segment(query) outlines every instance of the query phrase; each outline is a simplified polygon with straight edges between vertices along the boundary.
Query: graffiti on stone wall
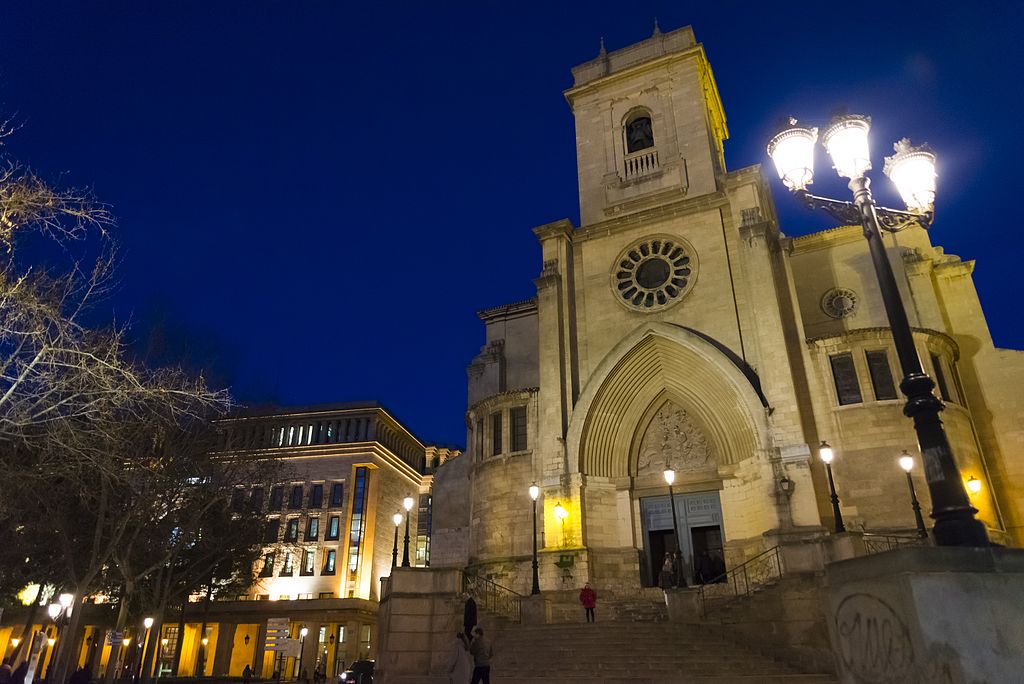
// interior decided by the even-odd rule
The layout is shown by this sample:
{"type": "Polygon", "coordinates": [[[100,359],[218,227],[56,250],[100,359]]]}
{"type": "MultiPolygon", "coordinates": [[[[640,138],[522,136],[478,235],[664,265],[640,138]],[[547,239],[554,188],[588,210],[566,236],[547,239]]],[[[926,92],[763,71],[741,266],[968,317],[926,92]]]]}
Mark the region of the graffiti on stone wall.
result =
{"type": "Polygon", "coordinates": [[[915,681],[915,656],[908,628],[897,613],[884,600],[866,593],[854,593],[843,599],[835,615],[835,628],[843,666],[859,683],[884,684],[915,681]]]}
{"type": "Polygon", "coordinates": [[[657,412],[649,425],[640,445],[637,469],[637,475],[653,473],[660,474],[667,466],[679,472],[699,470],[715,466],[708,440],[704,433],[687,412],[671,402],[666,402],[657,412]]]}

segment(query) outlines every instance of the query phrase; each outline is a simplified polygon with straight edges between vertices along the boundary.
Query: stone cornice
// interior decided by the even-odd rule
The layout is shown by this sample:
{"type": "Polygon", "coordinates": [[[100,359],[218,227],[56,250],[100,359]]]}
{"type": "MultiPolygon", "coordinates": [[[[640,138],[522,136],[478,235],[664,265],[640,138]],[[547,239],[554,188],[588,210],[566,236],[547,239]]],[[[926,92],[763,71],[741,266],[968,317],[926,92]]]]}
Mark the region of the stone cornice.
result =
{"type": "MultiPolygon", "coordinates": [[[[882,326],[878,327],[859,328],[850,330],[838,334],[818,336],[806,339],[807,345],[824,346],[833,341],[858,341],[875,339],[890,341],[892,337],[891,328],[882,326]]],[[[924,336],[938,340],[948,347],[954,360],[959,359],[959,345],[950,335],[936,330],[927,328],[913,327],[912,332],[916,335],[924,336]]]]}
{"type": "Polygon", "coordinates": [[[541,241],[554,238],[564,238],[571,242],[573,238],[574,231],[574,227],[572,223],[569,219],[561,219],[556,221],[541,225],[533,228],[534,235],[541,241]]]}
{"type": "Polygon", "coordinates": [[[538,386],[519,389],[502,391],[479,400],[467,408],[466,414],[468,423],[468,416],[472,413],[474,413],[481,409],[489,409],[500,405],[504,405],[518,401],[528,400],[533,395],[537,394],[539,390],[538,386]]]}
{"type": "Polygon", "coordinates": [[[536,298],[531,298],[522,300],[481,310],[477,312],[477,317],[484,321],[488,321],[499,317],[535,313],[537,308],[537,302],[536,298]]]}

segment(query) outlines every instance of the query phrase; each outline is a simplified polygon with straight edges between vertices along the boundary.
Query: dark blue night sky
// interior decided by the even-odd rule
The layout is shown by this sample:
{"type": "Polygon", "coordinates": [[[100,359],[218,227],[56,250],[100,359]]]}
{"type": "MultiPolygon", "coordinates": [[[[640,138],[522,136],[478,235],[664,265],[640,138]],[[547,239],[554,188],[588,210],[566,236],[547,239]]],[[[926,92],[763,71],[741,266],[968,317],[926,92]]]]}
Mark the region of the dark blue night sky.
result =
{"type": "MultiPolygon", "coordinates": [[[[611,51],[650,36],[655,15],[664,31],[690,24],[710,55],[732,133],[725,150],[730,168],[768,162],[763,147],[780,116],[791,113],[822,121],[840,107],[873,115],[878,199],[900,206],[879,166],[892,141],[903,136],[930,142],[940,153],[938,215],[932,238],[950,252],[979,262],[975,277],[997,345],[1024,349],[1024,323],[1017,309],[1022,245],[1018,202],[1024,144],[1021,121],[1024,3],[860,3],[874,14],[858,20],[850,3],[640,2],[185,2],[9,2],[0,6],[0,110],[22,125],[7,150],[51,180],[90,187],[117,212],[123,248],[119,290],[104,305],[104,317],[131,320],[138,347],[156,361],[181,360],[230,385],[240,402],[294,405],[376,398],[425,440],[459,445],[464,441],[465,367],[483,342],[477,309],[530,297],[541,263],[531,227],[567,216],[578,222],[573,122],[561,92],[571,84],[570,67],[596,56],[601,35],[611,51]]],[[[827,219],[805,212],[775,183],[785,233],[797,235],[828,227],[827,219]]],[[[816,193],[847,193],[820,156],[816,193]]]]}

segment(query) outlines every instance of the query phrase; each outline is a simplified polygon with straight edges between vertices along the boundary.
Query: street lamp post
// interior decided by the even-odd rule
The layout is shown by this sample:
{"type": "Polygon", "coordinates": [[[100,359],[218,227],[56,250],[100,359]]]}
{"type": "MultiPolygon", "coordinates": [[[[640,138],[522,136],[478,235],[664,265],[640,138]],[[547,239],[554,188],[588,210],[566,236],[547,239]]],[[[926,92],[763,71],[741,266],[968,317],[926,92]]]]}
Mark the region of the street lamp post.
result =
{"type": "Polygon", "coordinates": [[[538,565],[537,523],[537,501],[540,493],[540,489],[535,482],[529,488],[529,495],[532,500],[533,544],[532,565],[532,584],[531,595],[540,595],[538,565]]]}
{"type": "MultiPolygon", "coordinates": [[[[675,563],[681,564],[682,557],[679,532],[674,497],[673,486],[675,478],[675,473],[674,469],[667,467],[664,471],[663,475],[668,487],[670,499],[673,528],[675,539],[675,563]]],[[[678,584],[677,579],[682,570],[681,567],[675,569],[673,581],[678,584]]]]}
{"type": "Polygon", "coordinates": [[[938,544],[950,546],[988,546],[985,526],[975,518],[976,509],[971,505],[940,417],[943,405],[933,392],[935,383],[923,370],[914,342],[911,328],[882,239],[882,230],[896,232],[912,225],[928,226],[932,223],[935,192],[935,156],[926,146],[912,147],[909,140],[904,139],[894,145],[895,154],[885,160],[884,173],[894,182],[908,210],[901,211],[875,206],[866,172],[871,169],[868,139],[870,118],[858,115],[847,115],[834,118],[821,137],[839,176],[849,179],[848,185],[853,194],[853,203],[810,195],[806,188],[813,180],[813,154],[818,129],[799,126],[795,119],[769,142],[768,151],[784,184],[808,207],[821,209],[844,224],[860,224],[867,242],[904,377],[899,387],[907,399],[903,413],[912,418],[923,460],[932,502],[933,533],[938,544]]]}
{"type": "Polygon", "coordinates": [[[403,505],[406,511],[405,530],[403,548],[403,554],[402,567],[410,567],[409,550],[409,515],[414,504],[413,496],[406,496],[403,501],[403,505]]]}
{"type": "Polygon", "coordinates": [[[401,525],[403,517],[400,512],[396,512],[393,516],[393,521],[395,526],[394,535],[394,540],[392,558],[392,568],[397,567],[398,562],[397,558],[398,554],[398,534],[399,526],[401,525]]]}
{"type": "Polygon", "coordinates": [[[914,512],[918,536],[922,539],[927,539],[927,532],[911,474],[914,464],[914,459],[905,449],[898,460],[900,467],[905,471],[911,499],[912,507],[914,512]]]}
{"type": "Polygon", "coordinates": [[[146,617],[143,621],[145,632],[144,640],[142,646],[142,651],[137,670],[139,678],[143,678],[142,670],[145,666],[145,662],[147,658],[150,647],[150,636],[152,627],[154,623],[154,618],[150,617],[146,617]]]}
{"type": "Polygon", "coordinates": [[[822,441],[819,450],[819,455],[826,468],[830,491],[830,497],[833,509],[835,530],[838,533],[845,532],[845,526],[843,521],[835,486],[831,465],[834,458],[834,453],[831,447],[826,441],[822,441]]]}
{"type": "Polygon", "coordinates": [[[307,635],[309,631],[307,627],[303,626],[300,630],[300,652],[298,661],[298,674],[301,678],[302,674],[302,668],[304,656],[304,642],[307,635]]]}

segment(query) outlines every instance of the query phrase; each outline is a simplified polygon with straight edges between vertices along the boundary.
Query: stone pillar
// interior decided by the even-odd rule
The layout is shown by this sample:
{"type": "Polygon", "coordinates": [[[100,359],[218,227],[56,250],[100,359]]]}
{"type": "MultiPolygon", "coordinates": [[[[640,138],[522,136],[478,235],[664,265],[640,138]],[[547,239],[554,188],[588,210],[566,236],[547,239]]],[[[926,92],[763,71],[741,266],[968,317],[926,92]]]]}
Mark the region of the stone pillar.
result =
{"type": "Polygon", "coordinates": [[[949,684],[1019,681],[1024,667],[1024,650],[1018,647],[1024,635],[1024,550],[999,548],[909,547],[833,563],[826,568],[826,618],[840,681],[845,684],[883,682],[941,682],[949,684]]]}
{"type": "Polygon", "coordinates": [[[318,637],[321,624],[318,622],[312,622],[305,625],[308,629],[308,633],[304,641],[299,670],[299,676],[301,679],[303,670],[305,670],[308,681],[312,681],[314,670],[317,660],[317,654],[319,646],[318,641],[318,637]]]}
{"type": "Polygon", "coordinates": [[[266,646],[266,623],[260,623],[258,628],[254,658],[252,665],[254,679],[269,677],[270,673],[264,674],[262,671],[264,659],[264,653],[266,646]]]}
{"type": "Polygon", "coordinates": [[[218,627],[212,674],[215,678],[228,674],[234,644],[234,640],[236,625],[231,623],[220,623],[218,627]]]}
{"type": "Polygon", "coordinates": [[[100,664],[107,631],[102,628],[97,628],[93,633],[87,662],[94,677],[98,677],[100,664]]]}

